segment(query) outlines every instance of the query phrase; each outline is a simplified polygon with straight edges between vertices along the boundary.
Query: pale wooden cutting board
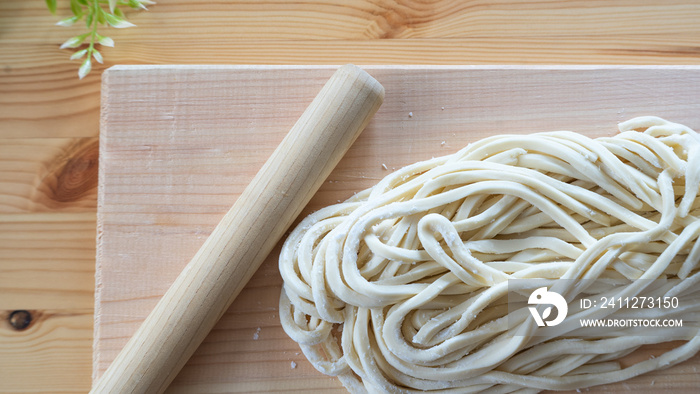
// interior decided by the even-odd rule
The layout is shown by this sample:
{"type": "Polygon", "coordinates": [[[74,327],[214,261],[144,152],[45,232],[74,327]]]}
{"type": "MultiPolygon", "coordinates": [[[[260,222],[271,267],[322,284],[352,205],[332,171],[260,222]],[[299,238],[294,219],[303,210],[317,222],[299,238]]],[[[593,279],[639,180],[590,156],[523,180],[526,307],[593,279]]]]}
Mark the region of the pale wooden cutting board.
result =
{"type": "MultiPolygon", "coordinates": [[[[302,66],[127,66],[111,68],[104,73],[100,144],[94,377],[101,374],[158,300],[331,74],[336,67],[302,66]]],[[[431,157],[452,153],[470,142],[496,133],[524,133],[568,129],[594,137],[616,133],[616,123],[640,115],[658,115],[700,130],[700,67],[372,67],[364,67],[386,87],[386,101],[370,124],[308,206],[303,215],[371,186],[393,169],[431,157]]],[[[319,391],[343,390],[337,381],[314,370],[280,327],[277,310],[281,280],[276,267],[277,247],[174,382],[169,392],[230,392],[319,391]]],[[[696,357],[680,366],[593,391],[629,390],[651,392],[668,389],[689,391],[700,386],[700,357],[696,357]]],[[[649,350],[649,355],[663,351],[663,347],[649,350]]]]}

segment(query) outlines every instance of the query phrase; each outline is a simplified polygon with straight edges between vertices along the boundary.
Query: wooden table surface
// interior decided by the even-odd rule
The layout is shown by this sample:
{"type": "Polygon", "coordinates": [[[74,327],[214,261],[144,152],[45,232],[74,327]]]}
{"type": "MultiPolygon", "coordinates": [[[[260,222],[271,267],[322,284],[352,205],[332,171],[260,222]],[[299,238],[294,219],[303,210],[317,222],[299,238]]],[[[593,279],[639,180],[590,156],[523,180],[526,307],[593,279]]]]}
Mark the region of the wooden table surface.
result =
{"type": "Polygon", "coordinates": [[[0,0],[0,392],[86,392],[90,386],[93,326],[96,196],[101,72],[113,64],[428,64],[699,64],[700,52],[700,4],[696,1],[574,1],[406,0],[236,1],[213,2],[184,0],[162,1],[145,12],[126,13],[136,28],[109,31],[117,46],[102,51],[106,61],[81,82],[77,77],[78,61],[69,61],[70,52],[58,48],[63,41],[80,30],[53,25],[61,17],[69,16],[68,0],[59,1],[58,17],[47,12],[44,0],[0,0]],[[17,332],[7,320],[14,310],[30,310],[34,319],[27,329],[17,332]]]}

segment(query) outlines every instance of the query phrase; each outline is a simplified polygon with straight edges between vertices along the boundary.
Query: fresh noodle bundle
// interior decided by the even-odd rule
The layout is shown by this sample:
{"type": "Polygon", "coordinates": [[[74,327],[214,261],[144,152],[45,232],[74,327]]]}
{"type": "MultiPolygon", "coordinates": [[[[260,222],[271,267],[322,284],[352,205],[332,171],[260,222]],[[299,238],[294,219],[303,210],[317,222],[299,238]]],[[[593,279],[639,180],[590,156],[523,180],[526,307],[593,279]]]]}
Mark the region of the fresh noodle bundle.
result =
{"type": "MultiPolygon", "coordinates": [[[[510,313],[506,305],[507,280],[522,278],[561,279],[558,290],[569,302],[586,289],[576,285],[589,278],[606,282],[621,296],[639,295],[648,279],[669,279],[662,294],[680,297],[692,293],[700,282],[700,219],[700,137],[690,128],[655,117],[638,117],[622,123],[615,137],[593,139],[567,131],[520,135],[498,135],[473,143],[456,153],[404,167],[346,201],[312,213],[290,234],[281,252],[279,266],[284,282],[280,300],[280,317],[285,330],[319,372],[338,377],[350,392],[403,392],[426,391],[465,393],[489,390],[503,392],[575,389],[618,381],[685,361],[700,349],[700,327],[689,324],[652,335],[635,335],[631,329],[620,329],[604,337],[589,337],[578,328],[563,323],[557,335],[543,336],[534,335],[540,328],[525,314],[510,313]],[[616,361],[644,345],[668,341],[671,335],[686,341],[663,354],[627,367],[616,361]]],[[[691,316],[700,312],[700,302],[683,302],[682,308],[662,313],[691,316]]],[[[613,312],[600,309],[578,310],[571,303],[569,315],[600,317],[613,312]]],[[[641,310],[637,316],[646,316],[659,311],[641,310]]]]}

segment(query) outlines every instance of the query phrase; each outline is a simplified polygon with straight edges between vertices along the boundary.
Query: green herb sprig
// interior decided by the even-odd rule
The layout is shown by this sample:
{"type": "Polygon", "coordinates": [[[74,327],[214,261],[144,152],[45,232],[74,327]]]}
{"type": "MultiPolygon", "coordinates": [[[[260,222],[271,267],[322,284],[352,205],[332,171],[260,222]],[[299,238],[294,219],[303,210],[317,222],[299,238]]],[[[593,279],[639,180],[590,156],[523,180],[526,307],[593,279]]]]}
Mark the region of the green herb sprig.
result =
{"type": "MultiPolygon", "coordinates": [[[[127,21],[120,6],[127,6],[134,9],[147,9],[146,5],[156,4],[150,0],[70,0],[70,6],[73,16],[63,19],[56,24],[60,26],[71,26],[84,18],[88,32],[70,38],[61,45],[61,49],[69,48],[76,49],[87,44],[86,48],[76,50],[70,58],[71,60],[80,59],[87,55],[79,68],[78,75],[80,80],[89,74],[92,68],[92,59],[103,64],[102,54],[95,48],[96,44],[107,47],[114,47],[114,42],[112,38],[100,35],[97,31],[100,25],[109,25],[116,28],[127,28],[135,25],[127,21]],[[102,7],[107,4],[107,9],[102,7]]],[[[57,0],[46,0],[47,7],[52,14],[56,14],[57,0]]]]}

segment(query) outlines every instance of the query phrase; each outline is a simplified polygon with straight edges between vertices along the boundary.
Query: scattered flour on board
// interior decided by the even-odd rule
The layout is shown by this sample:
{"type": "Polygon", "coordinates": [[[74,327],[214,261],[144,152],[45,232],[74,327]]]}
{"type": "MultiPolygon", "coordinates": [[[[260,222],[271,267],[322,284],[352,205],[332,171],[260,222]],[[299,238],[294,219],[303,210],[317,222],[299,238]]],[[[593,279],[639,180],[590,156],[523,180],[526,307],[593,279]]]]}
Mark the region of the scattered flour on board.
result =
{"type": "Polygon", "coordinates": [[[291,369],[295,369],[297,365],[295,361],[291,361],[290,365],[291,367],[291,369]]]}
{"type": "Polygon", "coordinates": [[[253,335],[253,340],[258,340],[259,338],[259,334],[261,330],[261,329],[262,328],[258,327],[253,335]]]}

